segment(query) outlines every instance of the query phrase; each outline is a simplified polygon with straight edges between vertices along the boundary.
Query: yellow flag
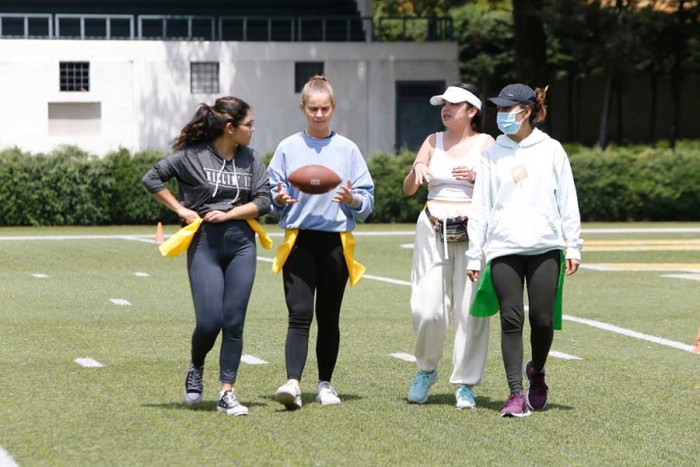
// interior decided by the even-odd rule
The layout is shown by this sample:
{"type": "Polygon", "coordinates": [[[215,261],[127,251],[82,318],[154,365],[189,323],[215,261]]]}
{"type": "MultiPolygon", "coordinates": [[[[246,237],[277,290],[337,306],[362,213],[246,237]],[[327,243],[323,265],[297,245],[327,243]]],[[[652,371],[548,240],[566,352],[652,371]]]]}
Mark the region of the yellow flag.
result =
{"type": "Polygon", "coordinates": [[[202,222],[202,218],[196,218],[193,222],[181,229],[166,241],[159,246],[159,250],[163,256],[175,257],[187,250],[191,242],[194,235],[197,231],[202,222]]]}

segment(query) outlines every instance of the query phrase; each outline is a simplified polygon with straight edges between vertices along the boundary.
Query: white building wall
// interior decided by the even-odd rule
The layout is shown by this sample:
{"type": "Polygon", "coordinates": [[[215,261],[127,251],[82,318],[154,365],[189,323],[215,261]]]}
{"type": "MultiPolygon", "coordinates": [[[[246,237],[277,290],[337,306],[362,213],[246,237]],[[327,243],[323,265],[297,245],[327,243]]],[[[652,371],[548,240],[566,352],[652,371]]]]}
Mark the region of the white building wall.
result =
{"type": "Polygon", "coordinates": [[[298,107],[301,95],[294,93],[294,63],[298,61],[324,61],[326,74],[335,89],[338,106],[333,128],[354,140],[365,154],[381,151],[393,151],[395,136],[395,82],[402,80],[443,80],[449,83],[457,81],[459,76],[457,44],[453,43],[292,43],[206,42],[0,40],[0,147],[17,146],[28,151],[49,151],[61,144],[75,144],[88,151],[99,155],[123,147],[133,150],[152,148],[164,150],[189,120],[200,102],[212,103],[218,96],[233,95],[242,98],[252,106],[257,130],[252,144],[261,154],[273,150],[281,139],[304,128],[305,123],[298,107]],[[48,104],[61,103],[99,103],[101,110],[100,134],[80,136],[57,136],[49,134],[48,104]],[[190,94],[190,61],[220,62],[220,92],[216,94],[190,94]],[[59,92],[59,65],[60,61],[90,61],[90,92],[59,92]]]}

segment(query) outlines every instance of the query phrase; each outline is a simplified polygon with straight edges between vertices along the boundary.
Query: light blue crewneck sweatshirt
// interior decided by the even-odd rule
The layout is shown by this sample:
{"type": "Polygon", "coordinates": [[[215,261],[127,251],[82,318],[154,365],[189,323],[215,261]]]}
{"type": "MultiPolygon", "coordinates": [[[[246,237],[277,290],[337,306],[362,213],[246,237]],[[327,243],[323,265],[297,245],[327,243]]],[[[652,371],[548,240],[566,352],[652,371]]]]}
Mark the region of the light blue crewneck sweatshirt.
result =
{"type": "Polygon", "coordinates": [[[342,232],[354,230],[357,221],[364,221],[370,214],[374,205],[374,185],[366,164],[357,146],[350,140],[334,132],[327,138],[314,138],[303,132],[285,138],[278,146],[268,168],[272,198],[278,193],[278,182],[282,182],[283,188],[297,203],[281,207],[273,203],[272,214],[282,214],[278,225],[285,229],[296,229],[332,232],[342,232]],[[325,166],[337,173],[345,185],[351,179],[352,192],[360,196],[361,203],[354,209],[345,204],[332,202],[337,190],[332,190],[325,194],[310,195],[301,192],[289,184],[287,177],[298,168],[312,164],[325,166]]]}

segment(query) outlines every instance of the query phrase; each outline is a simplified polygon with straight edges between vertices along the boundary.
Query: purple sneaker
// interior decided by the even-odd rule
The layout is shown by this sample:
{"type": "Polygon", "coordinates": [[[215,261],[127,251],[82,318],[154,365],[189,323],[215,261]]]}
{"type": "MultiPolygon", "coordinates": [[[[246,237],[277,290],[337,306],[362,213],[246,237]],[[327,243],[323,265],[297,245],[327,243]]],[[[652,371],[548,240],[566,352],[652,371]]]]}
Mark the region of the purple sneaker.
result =
{"type": "Polygon", "coordinates": [[[544,371],[538,373],[533,370],[531,361],[528,361],[524,367],[524,374],[528,381],[528,389],[526,393],[526,398],[527,404],[531,409],[538,410],[543,409],[547,406],[548,392],[548,388],[545,382],[545,375],[544,371]]]}
{"type": "Polygon", "coordinates": [[[502,417],[519,417],[517,418],[525,417],[530,415],[529,409],[525,400],[525,395],[521,392],[517,394],[511,394],[510,396],[504,405],[500,413],[502,417]]]}

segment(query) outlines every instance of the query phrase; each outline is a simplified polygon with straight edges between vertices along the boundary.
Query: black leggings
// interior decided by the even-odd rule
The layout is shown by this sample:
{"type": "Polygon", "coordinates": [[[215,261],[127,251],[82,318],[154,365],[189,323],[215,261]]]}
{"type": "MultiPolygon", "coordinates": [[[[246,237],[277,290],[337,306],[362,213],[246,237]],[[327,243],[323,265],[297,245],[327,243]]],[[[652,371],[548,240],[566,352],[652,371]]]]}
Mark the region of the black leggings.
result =
{"type": "Polygon", "coordinates": [[[316,349],[319,377],[320,381],[330,381],[337,361],[340,340],[339,317],[343,297],[348,278],[348,272],[339,233],[301,230],[293,248],[283,268],[283,275],[285,298],[289,314],[289,322],[285,350],[287,373],[287,378],[301,380],[308,353],[309,332],[314,313],[314,295],[317,294],[315,307],[318,330],[316,349]]]}
{"type": "Polygon", "coordinates": [[[494,259],[491,264],[492,281],[499,301],[501,326],[501,346],[506,375],[511,393],[517,393],[523,390],[522,382],[524,306],[523,298],[524,284],[526,280],[529,303],[529,319],[531,331],[532,367],[537,371],[543,371],[553,339],[553,315],[560,270],[561,250],[552,250],[539,255],[511,255],[494,259]]]}
{"type": "Polygon", "coordinates": [[[201,226],[188,250],[188,270],[196,318],[196,326],[192,336],[191,362],[198,367],[203,366],[207,354],[213,347],[220,332],[222,332],[222,341],[220,353],[220,382],[225,383],[234,383],[242,354],[244,321],[256,271],[256,247],[254,233],[246,221],[235,220],[216,224],[204,222],[201,226]]]}

